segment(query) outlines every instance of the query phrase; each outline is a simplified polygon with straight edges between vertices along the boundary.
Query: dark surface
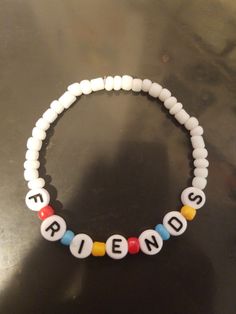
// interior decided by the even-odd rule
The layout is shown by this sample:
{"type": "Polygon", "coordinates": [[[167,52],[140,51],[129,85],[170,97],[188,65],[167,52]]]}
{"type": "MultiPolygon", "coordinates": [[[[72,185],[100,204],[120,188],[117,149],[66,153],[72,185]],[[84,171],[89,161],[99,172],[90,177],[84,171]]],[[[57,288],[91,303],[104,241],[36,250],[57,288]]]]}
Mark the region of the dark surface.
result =
{"type": "MultiPolygon", "coordinates": [[[[236,35],[236,5],[234,1],[133,1],[67,1],[5,1],[0,2],[0,54],[1,132],[0,171],[1,175],[0,196],[0,314],[8,314],[147,313],[178,314],[236,314],[235,290],[236,286],[236,156],[235,152],[236,128],[236,35]],[[168,87],[191,114],[197,116],[203,125],[211,165],[206,203],[183,236],[167,242],[158,256],[130,256],[118,262],[106,257],[77,260],[61,244],[49,243],[40,237],[38,216],[26,208],[24,199],[27,189],[22,176],[26,141],[35,122],[52,100],[58,98],[70,83],[83,79],[124,73],[143,78],[147,77],[168,87]]],[[[41,156],[41,175],[46,179],[54,207],[66,220],[69,227],[76,232],[86,232],[95,240],[104,241],[113,233],[138,236],[140,232],[159,223],[166,212],[180,207],[179,194],[189,184],[192,173],[191,146],[187,134],[160,108],[160,104],[144,96],[130,93],[100,92],[80,99],[51,129],[41,156]]]]}

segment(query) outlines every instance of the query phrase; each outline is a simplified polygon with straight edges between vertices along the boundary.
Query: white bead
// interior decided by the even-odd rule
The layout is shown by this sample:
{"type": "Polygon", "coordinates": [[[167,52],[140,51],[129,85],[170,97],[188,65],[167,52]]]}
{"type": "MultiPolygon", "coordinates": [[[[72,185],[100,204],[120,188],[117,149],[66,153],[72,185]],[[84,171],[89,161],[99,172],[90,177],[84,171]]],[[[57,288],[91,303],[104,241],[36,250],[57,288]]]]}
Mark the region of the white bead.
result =
{"type": "Polygon", "coordinates": [[[139,242],[141,251],[145,254],[150,255],[154,255],[158,253],[161,249],[163,245],[163,241],[161,237],[156,231],[152,229],[149,229],[142,232],[139,237],[139,242]]]}
{"type": "Polygon", "coordinates": [[[199,121],[194,117],[190,117],[188,121],[186,121],[185,125],[186,129],[190,131],[199,125],[199,121]]]}
{"type": "Polygon", "coordinates": [[[173,97],[173,96],[169,98],[164,101],[164,105],[169,111],[177,102],[177,101],[176,97],[173,97]]]}
{"type": "Polygon", "coordinates": [[[204,131],[202,127],[200,126],[198,126],[194,128],[190,131],[190,135],[193,136],[199,136],[203,135],[204,131]]]}
{"type": "Polygon", "coordinates": [[[32,168],[28,169],[27,168],[24,172],[24,178],[27,182],[28,181],[38,178],[39,174],[37,170],[32,168]]]}
{"type": "Polygon", "coordinates": [[[200,177],[207,178],[208,176],[208,169],[206,168],[196,168],[194,171],[194,176],[196,177],[200,177]]]}
{"type": "Polygon", "coordinates": [[[183,109],[181,109],[176,115],[175,113],[175,117],[178,122],[182,125],[190,118],[190,115],[183,109]]]}
{"type": "Polygon", "coordinates": [[[196,209],[198,209],[202,207],[205,203],[206,199],[205,195],[203,191],[195,187],[188,187],[182,192],[181,196],[181,200],[183,204],[183,205],[187,205],[196,209]]]}
{"type": "Polygon", "coordinates": [[[122,84],[122,80],[121,76],[115,76],[113,82],[113,86],[114,90],[118,91],[119,90],[121,89],[122,84]]]}
{"type": "Polygon", "coordinates": [[[80,234],[75,235],[75,236],[70,244],[70,250],[73,256],[74,256],[81,259],[88,257],[91,254],[93,246],[93,242],[91,238],[88,235],[80,233],[82,234],[80,234]]]}
{"type": "Polygon", "coordinates": [[[50,123],[46,120],[44,118],[40,118],[36,123],[36,127],[37,127],[45,131],[49,129],[50,125],[50,123]]]}
{"type": "Polygon", "coordinates": [[[169,98],[171,97],[171,93],[168,89],[164,88],[164,90],[163,88],[159,96],[159,99],[163,102],[169,98]]]}
{"type": "Polygon", "coordinates": [[[46,110],[43,115],[43,118],[50,123],[52,123],[57,119],[58,115],[53,109],[50,108],[46,110]]]}
{"type": "Polygon", "coordinates": [[[69,92],[75,96],[81,96],[82,94],[82,90],[80,84],[76,82],[77,83],[74,83],[68,86],[68,88],[67,88],[69,92]]]}
{"type": "Polygon", "coordinates": [[[134,80],[133,78],[132,87],[132,91],[136,92],[140,92],[142,89],[142,80],[140,79],[135,78],[134,80]]]}
{"type": "Polygon", "coordinates": [[[197,188],[201,190],[205,189],[206,185],[207,185],[207,181],[206,178],[200,177],[194,177],[192,181],[192,183],[193,187],[197,188]]]}
{"type": "Polygon", "coordinates": [[[73,94],[68,91],[66,91],[58,100],[64,107],[64,108],[68,109],[76,100],[76,98],[73,94]]]}
{"type": "Polygon", "coordinates": [[[105,90],[110,91],[113,89],[114,81],[113,77],[111,76],[109,76],[105,78],[105,90]]]}
{"type": "Polygon", "coordinates": [[[45,185],[45,180],[42,178],[39,178],[32,180],[28,182],[28,188],[31,189],[39,189],[44,187],[45,185]]]}
{"type": "Polygon", "coordinates": [[[170,110],[169,113],[172,115],[176,115],[183,107],[182,103],[177,102],[170,110]]]}
{"type": "Polygon", "coordinates": [[[197,148],[193,150],[193,154],[192,154],[194,159],[203,159],[207,157],[208,155],[208,151],[204,148],[197,148]]]}
{"type": "Polygon", "coordinates": [[[39,152],[35,150],[27,150],[25,156],[26,160],[37,160],[39,156],[39,152]]]}
{"type": "Polygon", "coordinates": [[[182,216],[180,212],[175,211],[171,211],[164,216],[163,223],[164,226],[170,234],[170,235],[174,236],[178,236],[184,233],[187,227],[187,223],[186,219],[182,216]]]}
{"type": "Polygon", "coordinates": [[[58,100],[54,100],[50,105],[50,108],[56,112],[57,114],[61,114],[63,112],[65,108],[58,100]]]}
{"type": "Polygon", "coordinates": [[[46,138],[46,132],[43,130],[37,127],[34,127],[32,131],[32,136],[38,139],[43,140],[46,138]]]}
{"type": "Polygon", "coordinates": [[[128,245],[127,241],[123,236],[116,234],[108,238],[106,242],[106,251],[107,255],[114,259],[121,259],[125,257],[127,255],[128,251],[128,245]]]}
{"type": "Polygon", "coordinates": [[[28,208],[34,211],[38,211],[42,208],[48,205],[50,200],[50,196],[48,192],[45,189],[41,188],[39,189],[33,189],[28,192],[25,199],[26,204],[28,208]]]}
{"type": "Polygon", "coordinates": [[[194,160],[194,166],[198,168],[207,168],[209,165],[209,161],[206,159],[198,159],[194,160]]]}
{"type": "Polygon", "coordinates": [[[162,86],[160,84],[156,83],[152,83],[152,84],[149,90],[149,95],[155,98],[157,98],[160,94],[162,90],[162,86]]]}
{"type": "Polygon", "coordinates": [[[83,80],[80,82],[80,86],[83,94],[87,95],[91,93],[92,91],[91,82],[88,80],[83,80]]]}
{"type": "Polygon", "coordinates": [[[95,91],[103,90],[104,88],[104,82],[103,78],[96,78],[91,80],[91,85],[92,89],[95,93],[95,91]]]}
{"type": "Polygon", "coordinates": [[[41,234],[43,237],[44,238],[49,241],[57,241],[61,239],[65,233],[67,228],[65,220],[61,217],[57,215],[53,215],[43,220],[43,222],[41,224],[41,234]]]}
{"type": "Polygon", "coordinates": [[[145,92],[149,92],[150,89],[152,84],[152,81],[148,79],[144,79],[142,82],[142,91],[145,92]]]}
{"type": "Polygon", "coordinates": [[[191,138],[191,142],[194,149],[200,148],[204,148],[205,146],[205,144],[202,136],[192,136],[191,138]]]}
{"type": "Polygon", "coordinates": [[[132,89],[133,78],[131,76],[127,75],[123,75],[122,78],[122,89],[128,91],[132,89]]]}
{"type": "Polygon", "coordinates": [[[33,150],[38,151],[41,149],[42,145],[42,140],[40,140],[34,137],[30,137],[27,142],[27,147],[29,150],[33,150]]]}
{"type": "Polygon", "coordinates": [[[40,166],[40,162],[37,160],[26,160],[24,163],[24,168],[27,169],[38,169],[40,166]]]}

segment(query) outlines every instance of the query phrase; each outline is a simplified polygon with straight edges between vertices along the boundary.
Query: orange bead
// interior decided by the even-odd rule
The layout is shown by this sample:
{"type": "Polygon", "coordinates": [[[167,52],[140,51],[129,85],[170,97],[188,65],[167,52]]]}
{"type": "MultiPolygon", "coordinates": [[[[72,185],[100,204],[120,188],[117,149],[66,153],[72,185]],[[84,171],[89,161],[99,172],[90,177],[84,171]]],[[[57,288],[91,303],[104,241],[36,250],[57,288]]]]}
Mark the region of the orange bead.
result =
{"type": "Polygon", "coordinates": [[[193,208],[189,206],[186,205],[181,208],[181,213],[186,219],[187,220],[191,221],[192,220],[193,220],[196,214],[196,209],[193,208]]]}
{"type": "Polygon", "coordinates": [[[106,252],[106,250],[105,243],[101,242],[95,242],[93,243],[92,254],[94,256],[104,256],[106,252]]]}

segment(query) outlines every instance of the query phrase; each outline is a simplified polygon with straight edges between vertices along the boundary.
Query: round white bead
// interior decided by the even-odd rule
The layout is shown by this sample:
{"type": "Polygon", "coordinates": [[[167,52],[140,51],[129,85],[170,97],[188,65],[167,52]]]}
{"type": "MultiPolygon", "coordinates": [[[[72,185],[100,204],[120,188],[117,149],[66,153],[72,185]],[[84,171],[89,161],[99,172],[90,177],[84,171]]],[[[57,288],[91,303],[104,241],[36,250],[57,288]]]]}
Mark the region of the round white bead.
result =
{"type": "Polygon", "coordinates": [[[122,84],[122,80],[121,76],[115,76],[113,82],[113,86],[114,90],[118,91],[119,90],[121,89],[122,84]]]}
{"type": "Polygon", "coordinates": [[[50,108],[46,110],[43,115],[43,119],[44,119],[50,123],[52,123],[57,119],[58,115],[53,109],[50,108]]]}
{"type": "Polygon", "coordinates": [[[204,131],[202,127],[200,126],[198,126],[194,128],[190,131],[190,135],[193,136],[199,136],[203,135],[204,131]]]}
{"type": "Polygon", "coordinates": [[[191,138],[191,142],[194,149],[200,148],[204,148],[205,146],[205,144],[202,136],[192,136],[191,138]]]}
{"type": "Polygon", "coordinates": [[[46,132],[43,130],[37,127],[34,127],[32,131],[32,136],[38,139],[43,140],[46,138],[46,132]]]}
{"type": "Polygon", "coordinates": [[[193,187],[197,188],[201,190],[205,189],[206,185],[207,185],[207,181],[206,178],[200,177],[194,177],[192,181],[192,183],[193,187]]]}
{"type": "Polygon", "coordinates": [[[194,149],[192,154],[194,159],[203,159],[207,157],[208,155],[208,151],[204,148],[197,148],[195,149],[194,149]]]}
{"type": "Polygon", "coordinates": [[[92,91],[96,92],[95,91],[103,90],[104,88],[104,82],[103,78],[94,78],[96,79],[92,79],[91,82],[92,91]]]}
{"type": "Polygon", "coordinates": [[[131,76],[127,75],[123,75],[122,78],[122,89],[128,91],[132,89],[133,78],[131,76]]]}
{"type": "Polygon", "coordinates": [[[109,76],[105,78],[105,90],[110,91],[113,89],[114,84],[114,80],[112,76],[109,76]]]}
{"type": "Polygon", "coordinates": [[[68,86],[68,88],[67,88],[69,92],[75,96],[81,96],[82,94],[82,90],[80,84],[76,82],[77,83],[74,83],[68,86]]]}
{"type": "Polygon", "coordinates": [[[42,118],[40,118],[36,123],[36,127],[37,127],[45,131],[49,129],[50,125],[50,124],[46,119],[42,118]]]}
{"type": "Polygon", "coordinates": [[[177,102],[177,101],[176,97],[172,97],[174,96],[170,97],[164,101],[164,105],[169,111],[177,102]]]}
{"type": "Polygon", "coordinates": [[[50,108],[56,112],[57,114],[61,114],[63,112],[65,108],[58,100],[54,100],[50,105],[50,108]]]}
{"type": "Polygon", "coordinates": [[[41,188],[39,189],[33,189],[28,192],[25,199],[26,204],[28,208],[34,211],[38,211],[42,208],[48,205],[50,200],[50,196],[46,189],[41,188]]]}
{"type": "Polygon", "coordinates": [[[200,177],[207,178],[208,176],[208,169],[206,168],[196,168],[194,171],[194,176],[196,177],[200,177]]]}
{"type": "Polygon", "coordinates": [[[58,100],[64,107],[64,108],[68,109],[76,100],[76,96],[75,96],[71,93],[68,91],[66,91],[58,100]]]}
{"type": "Polygon", "coordinates": [[[158,253],[161,249],[163,245],[163,241],[161,237],[156,231],[152,229],[149,229],[142,232],[139,237],[139,242],[141,251],[145,254],[150,255],[154,255],[158,253]]]}
{"type": "Polygon", "coordinates": [[[83,80],[80,82],[80,86],[83,94],[87,95],[91,93],[92,91],[91,82],[88,80],[83,80]]]}
{"type": "Polygon", "coordinates": [[[209,165],[209,161],[206,159],[198,159],[194,160],[194,166],[198,168],[207,168],[209,165]]]}
{"type": "Polygon", "coordinates": [[[82,234],[80,234],[75,235],[75,236],[70,244],[70,250],[73,256],[74,256],[81,259],[88,257],[91,254],[93,246],[93,242],[92,240],[88,235],[80,233],[82,234]]]}
{"type": "Polygon", "coordinates": [[[186,129],[190,131],[199,125],[199,121],[194,117],[191,117],[187,120],[189,121],[186,121],[185,125],[186,129]]]}
{"type": "Polygon", "coordinates": [[[33,150],[27,150],[25,156],[26,160],[37,160],[39,156],[39,151],[33,150]]]}
{"type": "Polygon", "coordinates": [[[28,169],[27,168],[24,172],[24,178],[27,182],[28,181],[38,178],[39,174],[37,170],[32,168],[28,169]]]}
{"type": "Polygon", "coordinates": [[[176,115],[175,113],[175,117],[178,122],[182,125],[190,118],[190,115],[183,109],[181,109],[176,115]]]}
{"type": "Polygon", "coordinates": [[[128,251],[128,245],[127,241],[123,236],[116,234],[108,238],[106,242],[106,251],[107,255],[114,259],[121,259],[125,257],[127,255],[128,251]]]}
{"type": "Polygon", "coordinates": [[[204,192],[202,190],[195,187],[188,187],[182,192],[181,196],[181,200],[183,204],[183,205],[187,205],[196,209],[198,209],[202,207],[205,203],[206,199],[204,192]]]}
{"type": "Polygon", "coordinates": [[[170,114],[172,115],[176,115],[183,107],[182,103],[177,102],[169,111],[170,114]]]}
{"type": "Polygon", "coordinates": [[[42,178],[39,178],[32,180],[28,182],[28,188],[31,189],[39,189],[44,187],[45,185],[45,180],[42,178]]]}
{"type": "Polygon", "coordinates": [[[167,99],[171,97],[171,93],[168,89],[164,88],[161,90],[160,96],[159,94],[159,99],[163,102],[167,99]]]}
{"type": "Polygon", "coordinates": [[[186,219],[182,216],[180,212],[175,211],[171,211],[164,216],[163,223],[164,226],[170,234],[170,235],[174,236],[178,236],[184,233],[187,227],[187,223],[186,219]]]}
{"type": "Polygon", "coordinates": [[[160,94],[162,90],[162,86],[160,84],[156,83],[152,83],[152,84],[149,90],[149,95],[155,98],[157,98],[160,94]]]}
{"type": "Polygon", "coordinates": [[[30,137],[27,142],[27,147],[29,150],[33,150],[38,151],[41,149],[42,145],[42,140],[38,139],[34,137],[30,137]]]}
{"type": "Polygon", "coordinates": [[[66,231],[66,224],[65,220],[61,217],[57,215],[53,215],[43,220],[43,222],[41,224],[41,234],[43,237],[44,238],[49,241],[57,241],[61,239],[65,233],[66,231]]]}
{"type": "Polygon", "coordinates": [[[135,78],[134,80],[133,78],[132,87],[132,91],[136,92],[140,92],[142,89],[142,80],[140,79],[135,78]]]}
{"type": "Polygon", "coordinates": [[[37,160],[26,160],[24,163],[24,168],[27,169],[38,169],[40,166],[40,162],[37,160]]]}
{"type": "Polygon", "coordinates": [[[148,79],[144,79],[142,82],[142,91],[145,92],[149,92],[150,89],[152,84],[152,81],[148,79]]]}

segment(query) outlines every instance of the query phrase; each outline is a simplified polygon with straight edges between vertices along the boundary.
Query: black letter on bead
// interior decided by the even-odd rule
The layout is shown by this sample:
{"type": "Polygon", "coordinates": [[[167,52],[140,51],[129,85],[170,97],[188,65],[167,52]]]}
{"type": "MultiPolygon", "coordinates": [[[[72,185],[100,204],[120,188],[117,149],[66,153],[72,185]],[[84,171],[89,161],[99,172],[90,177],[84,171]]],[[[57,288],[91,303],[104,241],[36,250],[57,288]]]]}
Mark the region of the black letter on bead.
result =
{"type": "Polygon", "coordinates": [[[30,199],[34,199],[35,203],[37,203],[37,198],[39,197],[41,202],[43,202],[43,199],[41,194],[38,194],[34,195],[28,198],[30,199]]]}
{"type": "Polygon", "coordinates": [[[120,247],[121,246],[117,243],[114,242],[120,242],[123,240],[119,239],[113,239],[112,242],[112,252],[115,253],[123,253],[119,250],[116,249],[120,247]]]}
{"type": "Polygon", "coordinates": [[[177,232],[181,230],[183,226],[183,224],[177,217],[173,217],[169,219],[168,224],[177,232]],[[179,227],[174,224],[173,221],[178,223],[179,225],[179,227]]]}
{"type": "Polygon", "coordinates": [[[79,255],[81,253],[84,246],[85,240],[82,240],[78,251],[79,255]]]}
{"type": "Polygon", "coordinates": [[[56,221],[55,221],[49,225],[45,231],[51,230],[51,237],[53,237],[55,233],[59,231],[60,229],[60,224],[56,221]]]}
{"type": "Polygon", "coordinates": [[[149,240],[150,239],[145,239],[145,243],[149,251],[153,250],[152,249],[151,246],[154,246],[155,248],[159,248],[159,246],[156,239],[154,235],[151,236],[151,237],[153,241],[149,240]]]}
{"type": "Polygon", "coordinates": [[[199,205],[202,201],[202,197],[199,195],[195,195],[194,197],[194,193],[190,193],[188,196],[188,197],[191,201],[195,201],[198,200],[196,203],[199,205]]]}

